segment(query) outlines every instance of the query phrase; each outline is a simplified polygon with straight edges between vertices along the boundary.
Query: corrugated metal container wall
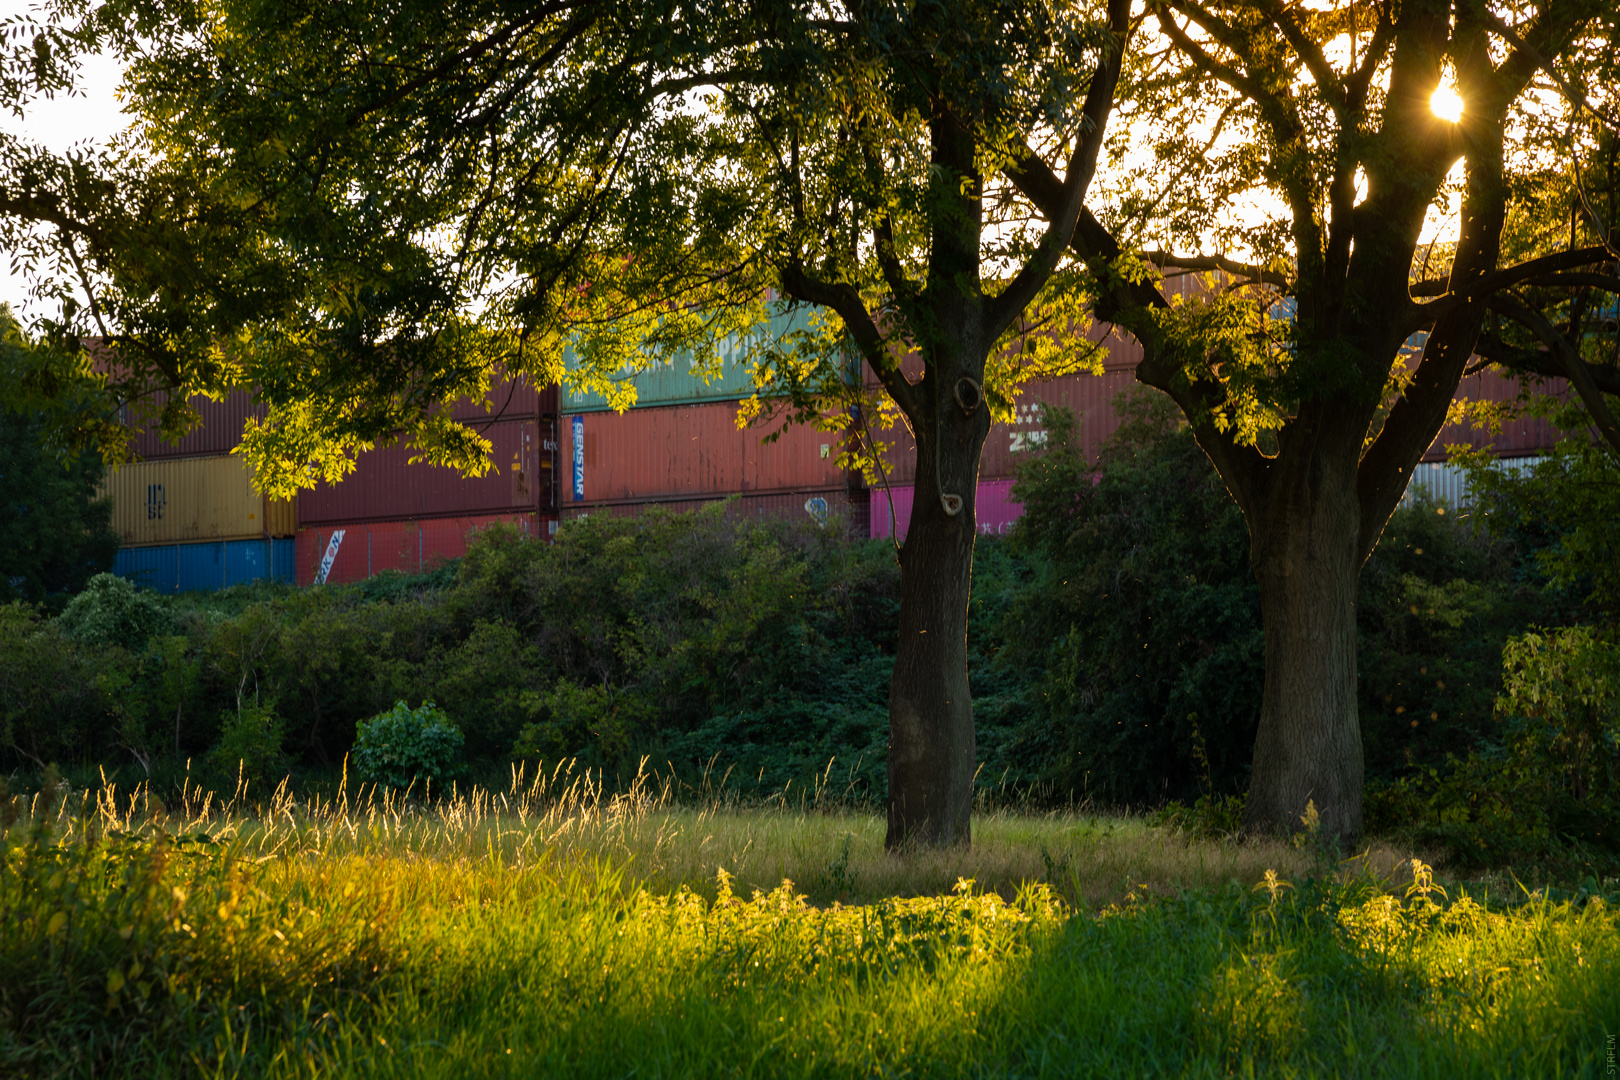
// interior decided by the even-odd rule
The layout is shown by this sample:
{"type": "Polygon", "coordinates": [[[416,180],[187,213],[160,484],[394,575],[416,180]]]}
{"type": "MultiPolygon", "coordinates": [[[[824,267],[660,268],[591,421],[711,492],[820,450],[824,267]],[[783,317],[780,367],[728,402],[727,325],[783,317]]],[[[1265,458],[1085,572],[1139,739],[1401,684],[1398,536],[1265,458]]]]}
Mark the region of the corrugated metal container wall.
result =
{"type": "Polygon", "coordinates": [[[158,592],[168,594],[198,590],[213,590],[258,580],[267,580],[291,583],[293,576],[294,539],[283,538],[131,548],[121,548],[115,559],[114,573],[158,592]]]}
{"type": "Polygon", "coordinates": [[[327,580],[328,584],[359,581],[386,570],[415,573],[433,569],[447,559],[465,556],[472,535],[500,521],[518,526],[525,535],[546,539],[554,530],[551,523],[534,514],[468,516],[417,521],[362,522],[301,529],[296,540],[295,579],[298,585],[312,585],[336,531],[343,531],[327,580]]]}
{"type": "MultiPolygon", "coordinates": [[[[1119,420],[1112,405],[1118,393],[1135,385],[1134,368],[1115,368],[1098,375],[1080,374],[1025,386],[1019,399],[1013,424],[994,423],[983,446],[979,473],[981,480],[1012,478],[1016,465],[1044,444],[1046,434],[1041,421],[1041,405],[1065,406],[1075,413],[1085,454],[1093,461],[1105,441],[1119,428],[1119,420]]],[[[914,480],[916,464],[915,440],[903,426],[885,433],[873,432],[878,439],[890,441],[894,448],[883,456],[890,483],[910,484],[914,480]]]]}
{"type": "Polygon", "coordinates": [[[679,513],[694,511],[721,501],[727,502],[726,517],[736,519],[769,517],[784,518],[806,517],[822,522],[841,517],[856,536],[869,535],[869,508],[876,505],[877,494],[864,491],[852,492],[845,486],[764,495],[715,495],[705,498],[600,504],[581,503],[565,506],[562,515],[563,520],[580,519],[600,512],[618,517],[637,517],[651,510],[679,513]],[[869,493],[874,501],[868,502],[869,493]]]}
{"type": "Polygon", "coordinates": [[[555,384],[538,390],[526,377],[507,378],[504,373],[497,371],[491,379],[491,389],[485,402],[477,402],[465,397],[459,398],[451,404],[448,411],[454,419],[469,420],[493,418],[500,420],[517,419],[556,414],[558,406],[558,391],[555,384]]]}
{"type": "Polygon", "coordinates": [[[180,457],[215,456],[228,453],[240,443],[244,423],[249,417],[262,418],[266,412],[265,406],[253,403],[251,392],[239,389],[231,392],[223,399],[214,401],[200,395],[193,396],[189,402],[201,415],[201,425],[175,443],[166,442],[154,429],[139,430],[133,438],[132,447],[138,459],[153,460],[180,457]]]}
{"type": "Polygon", "coordinates": [[[492,469],[481,477],[464,477],[454,470],[421,463],[410,464],[411,449],[399,444],[361,453],[355,471],[336,485],[323,484],[298,496],[298,520],[302,526],[508,513],[534,512],[551,506],[551,476],[555,462],[554,420],[501,420],[480,430],[492,442],[492,469]]]}
{"type": "MultiPolygon", "coordinates": [[[[1455,509],[1466,509],[1472,505],[1472,497],[1466,481],[1466,473],[1459,467],[1444,463],[1424,462],[1416,466],[1402,499],[1402,505],[1409,505],[1417,496],[1420,490],[1426,490],[1433,500],[1455,509]]],[[[1514,457],[1504,457],[1498,461],[1497,468],[1511,473],[1523,475],[1544,459],[1543,454],[1514,457]]]]}
{"type": "Polygon", "coordinates": [[[675,501],[725,493],[762,494],[848,487],[850,478],[836,464],[843,435],[800,424],[789,425],[775,443],[761,441],[776,425],[738,430],[735,405],[723,403],[565,416],[561,440],[564,507],[581,503],[675,501]]]}
{"type": "MultiPolygon", "coordinates": [[[[986,480],[978,483],[975,512],[976,526],[981,535],[1004,535],[1023,514],[1023,506],[1011,498],[1012,480],[986,480]]],[[[910,485],[892,485],[886,492],[882,485],[871,490],[870,535],[874,539],[888,537],[897,533],[901,542],[905,539],[914,502],[914,487],[910,485]]]]}
{"type": "Polygon", "coordinates": [[[125,546],[180,543],[207,540],[243,539],[292,533],[296,526],[295,508],[287,501],[267,500],[252,487],[250,467],[237,455],[127,463],[110,471],[102,487],[113,499],[113,525],[125,546]]]}
{"type": "MultiPolygon", "coordinates": [[[[1465,424],[1451,424],[1443,427],[1422,460],[1426,462],[1445,461],[1447,446],[1460,444],[1475,448],[1490,447],[1501,457],[1516,457],[1536,454],[1551,449],[1564,434],[1545,419],[1526,417],[1503,423],[1501,432],[1496,434],[1465,424]]],[[[1487,369],[1462,379],[1455,397],[1472,401],[1503,402],[1515,400],[1519,393],[1519,382],[1487,369]]],[[[1564,379],[1548,379],[1537,388],[1538,392],[1562,398],[1568,398],[1570,388],[1564,379]]]]}
{"type": "MultiPolygon", "coordinates": [[[[166,442],[155,430],[148,428],[135,432],[131,446],[139,460],[153,460],[177,457],[212,456],[228,453],[240,444],[244,423],[249,418],[261,419],[268,413],[265,405],[253,403],[251,391],[238,389],[217,402],[197,394],[189,402],[200,413],[201,425],[175,443],[166,442]]],[[[452,402],[446,411],[457,420],[497,419],[501,420],[520,419],[556,414],[558,406],[558,388],[554,384],[538,390],[526,378],[509,379],[498,371],[492,379],[491,389],[486,402],[476,402],[464,397],[452,402]]],[[[160,407],[163,400],[160,396],[156,403],[160,407]]]]}
{"type": "MultiPolygon", "coordinates": [[[[755,389],[751,370],[736,348],[728,345],[722,348],[722,363],[720,372],[712,381],[706,381],[693,371],[691,357],[683,356],[640,372],[626,372],[621,378],[636,389],[636,407],[673,405],[732,400],[753,396],[755,389]]],[[[566,413],[600,411],[610,409],[606,399],[596,393],[575,393],[564,388],[560,394],[561,410],[566,413]]],[[[760,333],[774,337],[809,326],[809,315],[801,310],[792,314],[783,314],[770,319],[760,333]]],[[[572,367],[576,362],[570,352],[564,362],[572,367]]]]}
{"type": "MultiPolygon", "coordinates": [[[[1044,443],[1045,433],[1040,421],[1040,406],[1045,404],[1068,407],[1076,414],[1084,451],[1091,460],[1120,424],[1112,406],[1115,398],[1123,390],[1136,386],[1134,371],[1142,356],[1140,345],[1121,330],[1097,326],[1087,335],[1090,346],[1106,349],[1103,375],[1084,373],[1024,384],[1019,391],[1013,423],[994,423],[983,448],[979,473],[981,480],[1010,479],[1017,463],[1044,443]]],[[[916,460],[915,441],[903,424],[887,431],[873,431],[874,436],[893,445],[883,459],[890,483],[910,484],[914,481],[916,460]]],[[[904,357],[900,367],[913,382],[921,376],[923,367],[919,356],[904,357]]],[[[874,390],[881,385],[869,368],[866,372],[866,385],[874,390]]]]}

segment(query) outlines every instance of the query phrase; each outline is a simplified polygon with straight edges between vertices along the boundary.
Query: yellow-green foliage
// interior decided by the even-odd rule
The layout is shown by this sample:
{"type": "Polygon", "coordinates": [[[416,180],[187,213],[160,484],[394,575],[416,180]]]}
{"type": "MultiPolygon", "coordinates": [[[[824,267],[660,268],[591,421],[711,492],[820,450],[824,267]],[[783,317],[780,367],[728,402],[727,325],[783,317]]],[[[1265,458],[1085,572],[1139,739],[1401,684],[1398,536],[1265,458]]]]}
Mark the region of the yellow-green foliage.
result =
{"type": "Polygon", "coordinates": [[[896,858],[876,851],[880,822],[788,803],[745,812],[718,802],[684,810],[648,778],[616,795],[565,771],[500,792],[453,793],[427,804],[366,791],[299,803],[280,791],[263,805],[163,804],[143,793],[60,794],[13,807],[0,874],[0,1069],[47,1075],[677,1076],[1042,1075],[1602,1076],[1606,1033],[1620,1028],[1620,922],[1600,897],[1576,905],[1520,896],[1516,908],[1444,891],[1426,866],[1379,851],[1310,878],[1298,852],[1281,846],[1209,844],[1135,822],[985,814],[974,850],[896,858]],[[806,882],[759,879],[790,868],[806,882]]]}

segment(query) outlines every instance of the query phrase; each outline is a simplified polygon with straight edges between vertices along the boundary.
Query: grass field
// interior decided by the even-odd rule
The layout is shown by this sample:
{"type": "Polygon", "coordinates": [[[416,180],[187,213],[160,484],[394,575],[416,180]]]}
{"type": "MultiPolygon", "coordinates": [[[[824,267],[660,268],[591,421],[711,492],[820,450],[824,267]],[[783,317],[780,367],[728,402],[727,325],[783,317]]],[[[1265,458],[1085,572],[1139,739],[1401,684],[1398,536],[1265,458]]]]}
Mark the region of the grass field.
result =
{"type": "Polygon", "coordinates": [[[1199,842],[1130,818],[981,813],[971,851],[892,857],[881,852],[881,821],[817,797],[743,809],[719,797],[683,806],[668,786],[646,780],[615,796],[566,773],[420,804],[345,789],[332,799],[180,800],[180,806],[106,790],[10,804],[0,891],[0,1074],[303,1076],[1611,1076],[1620,1021],[1620,923],[1598,888],[1552,899],[1505,883],[1438,882],[1407,853],[1376,847],[1346,863],[1290,845],[1199,842]]]}

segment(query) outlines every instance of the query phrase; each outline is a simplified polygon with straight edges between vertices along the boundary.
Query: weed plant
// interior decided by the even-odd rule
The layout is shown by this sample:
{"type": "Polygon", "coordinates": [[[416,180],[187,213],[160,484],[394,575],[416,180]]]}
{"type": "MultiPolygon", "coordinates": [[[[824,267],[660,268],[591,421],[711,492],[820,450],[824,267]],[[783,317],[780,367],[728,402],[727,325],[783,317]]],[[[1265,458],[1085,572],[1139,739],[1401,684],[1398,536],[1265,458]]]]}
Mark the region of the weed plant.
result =
{"type": "Polygon", "coordinates": [[[698,807],[679,805],[671,779],[645,774],[616,794],[595,775],[563,766],[536,778],[514,773],[505,791],[391,792],[369,788],[298,800],[283,787],[256,804],[246,784],[226,804],[188,789],[171,808],[147,791],[48,792],[7,803],[0,900],[0,1072],[47,1076],[851,1076],[855,1075],[986,1076],[1601,1076],[1611,1035],[1620,1029],[1620,926],[1604,890],[1555,899],[1545,893],[1494,895],[1437,881],[1425,865],[1379,849],[1342,863],[1323,848],[1211,842],[1135,820],[985,812],[970,850],[885,856],[878,820],[823,789],[743,809],[720,788],[698,807]]]}

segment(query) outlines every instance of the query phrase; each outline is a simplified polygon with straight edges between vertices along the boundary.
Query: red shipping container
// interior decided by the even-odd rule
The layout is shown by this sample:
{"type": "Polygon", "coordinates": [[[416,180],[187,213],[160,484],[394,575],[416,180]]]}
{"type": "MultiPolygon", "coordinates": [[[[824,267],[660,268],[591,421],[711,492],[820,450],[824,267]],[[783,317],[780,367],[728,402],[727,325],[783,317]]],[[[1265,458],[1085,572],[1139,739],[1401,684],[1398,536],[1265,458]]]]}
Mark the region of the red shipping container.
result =
{"type": "Polygon", "coordinates": [[[413,451],[399,444],[361,453],[355,471],[336,485],[322,484],[299,495],[299,523],[304,526],[478,515],[531,513],[550,509],[555,456],[554,420],[506,420],[488,425],[481,432],[492,444],[492,469],[481,477],[462,477],[456,470],[407,461],[413,451]]]}
{"type": "MultiPolygon", "coordinates": [[[[1010,479],[1017,464],[1044,444],[1045,437],[1041,409],[1042,405],[1066,406],[1076,414],[1082,445],[1089,460],[1094,460],[1104,442],[1120,427],[1112,404],[1119,393],[1136,385],[1133,367],[1107,369],[1102,375],[1081,374],[1025,385],[1017,403],[1014,423],[994,422],[981,452],[980,481],[1010,479]]],[[[872,432],[878,440],[892,443],[892,449],[883,456],[889,484],[911,484],[915,479],[916,457],[915,442],[908,430],[902,426],[883,432],[872,432]]]]}
{"type": "Polygon", "coordinates": [[[782,422],[738,430],[735,403],[724,403],[632,409],[624,413],[598,412],[563,416],[561,438],[561,505],[693,499],[728,493],[765,494],[847,488],[851,478],[837,464],[844,433],[818,431],[808,425],[791,424],[774,443],[761,441],[782,422]]]}
{"type": "Polygon", "coordinates": [[[449,407],[450,416],[458,420],[470,420],[491,419],[496,421],[554,415],[558,407],[558,387],[554,383],[539,390],[523,375],[509,380],[502,372],[496,371],[491,380],[491,388],[485,402],[476,402],[466,397],[458,398],[449,407]]]}
{"type": "Polygon", "coordinates": [[[333,547],[334,536],[341,531],[326,581],[333,584],[360,581],[389,569],[411,574],[433,569],[448,559],[464,556],[473,537],[497,522],[511,523],[527,535],[544,539],[555,531],[555,519],[548,520],[534,514],[517,514],[443,518],[420,521],[364,522],[299,530],[295,542],[295,581],[302,586],[314,584],[327,551],[333,547]]]}
{"type": "Polygon", "coordinates": [[[631,502],[566,504],[562,512],[562,520],[586,517],[594,513],[604,513],[619,517],[636,517],[654,509],[675,513],[690,512],[729,498],[726,515],[735,519],[765,517],[795,518],[805,516],[821,521],[836,517],[845,519],[855,536],[864,536],[869,534],[869,496],[875,501],[877,494],[862,490],[853,492],[844,486],[771,494],[733,496],[718,494],[703,498],[684,498],[631,502]]]}
{"type": "MultiPolygon", "coordinates": [[[[216,456],[228,453],[240,443],[244,424],[248,418],[263,419],[267,407],[253,402],[251,391],[237,389],[216,402],[202,395],[194,395],[189,402],[200,414],[201,424],[176,442],[167,442],[155,429],[155,422],[135,432],[131,445],[138,459],[144,460],[204,456],[216,456]]],[[[166,398],[158,397],[153,404],[154,409],[160,410],[166,398]]],[[[128,416],[130,409],[126,406],[126,422],[133,418],[128,416]]]]}
{"type": "MultiPolygon", "coordinates": [[[[1467,424],[1449,424],[1442,428],[1422,460],[1426,462],[1439,462],[1447,459],[1447,446],[1462,444],[1476,449],[1488,447],[1503,458],[1530,456],[1550,450],[1565,434],[1546,420],[1534,416],[1505,421],[1499,434],[1467,424]]],[[[1520,388],[1518,379],[1503,376],[1493,369],[1486,369],[1463,379],[1455,395],[1460,400],[1491,402],[1509,402],[1517,398],[1520,388]]],[[[1533,388],[1536,393],[1567,399],[1571,393],[1567,380],[1546,378],[1533,388]]]]}
{"type": "MultiPolygon", "coordinates": [[[[261,419],[267,414],[267,406],[253,402],[251,390],[237,389],[218,402],[197,394],[189,402],[200,414],[202,424],[174,443],[164,440],[151,424],[134,433],[132,445],[138,459],[149,460],[178,457],[213,456],[230,452],[240,443],[245,422],[248,418],[261,419]]],[[[553,415],[557,412],[558,390],[556,384],[537,390],[523,376],[511,381],[497,371],[493,379],[487,402],[476,403],[465,397],[457,399],[447,409],[453,418],[464,421],[501,421],[553,415]]],[[[152,406],[160,410],[165,399],[159,395],[152,406]]],[[[133,419],[126,406],[126,423],[133,419]]]]}

